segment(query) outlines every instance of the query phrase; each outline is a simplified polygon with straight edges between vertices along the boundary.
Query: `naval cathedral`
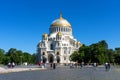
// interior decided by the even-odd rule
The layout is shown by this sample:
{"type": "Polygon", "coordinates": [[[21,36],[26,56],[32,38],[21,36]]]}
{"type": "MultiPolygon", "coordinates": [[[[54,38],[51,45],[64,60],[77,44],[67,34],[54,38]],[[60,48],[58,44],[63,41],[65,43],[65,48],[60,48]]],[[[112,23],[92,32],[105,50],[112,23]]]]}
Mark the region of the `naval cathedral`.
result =
{"type": "Polygon", "coordinates": [[[71,54],[75,51],[77,51],[82,44],[75,39],[72,34],[72,27],[68,21],[62,17],[62,15],[61,13],[59,18],[54,20],[51,24],[49,30],[49,34],[45,33],[42,36],[42,40],[38,43],[37,47],[37,51],[36,53],[37,57],[36,60],[37,58],[37,63],[41,62],[44,63],[62,63],[62,64],[66,63],[70,63],[70,58],[69,58],[71,54]]]}

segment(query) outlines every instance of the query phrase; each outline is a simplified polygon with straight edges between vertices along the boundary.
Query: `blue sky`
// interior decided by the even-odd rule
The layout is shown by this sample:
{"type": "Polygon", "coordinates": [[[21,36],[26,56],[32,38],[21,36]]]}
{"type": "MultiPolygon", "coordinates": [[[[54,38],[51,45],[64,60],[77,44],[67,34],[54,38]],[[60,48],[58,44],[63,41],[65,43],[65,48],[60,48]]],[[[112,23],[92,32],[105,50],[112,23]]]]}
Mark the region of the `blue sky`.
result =
{"type": "Polygon", "coordinates": [[[36,46],[37,44],[40,40],[43,33],[49,33],[49,28],[52,21],[59,17],[59,13],[62,12],[63,17],[69,21],[72,26],[73,32],[73,36],[79,41],[84,44],[89,45],[93,43],[97,43],[99,41],[104,40],[108,43],[109,47],[113,49],[117,47],[120,47],[120,1],[118,0],[4,0],[0,0],[0,48],[5,49],[3,50],[7,51],[11,48],[15,48],[24,52],[35,53],[36,51],[36,46]]]}

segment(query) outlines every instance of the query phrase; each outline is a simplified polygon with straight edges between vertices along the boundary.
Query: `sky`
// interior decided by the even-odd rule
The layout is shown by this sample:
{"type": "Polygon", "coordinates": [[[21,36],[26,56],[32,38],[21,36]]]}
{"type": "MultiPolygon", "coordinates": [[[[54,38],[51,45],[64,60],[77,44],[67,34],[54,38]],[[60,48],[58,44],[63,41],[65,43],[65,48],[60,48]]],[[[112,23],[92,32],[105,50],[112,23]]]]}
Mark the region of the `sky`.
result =
{"type": "Polygon", "coordinates": [[[73,32],[73,36],[79,41],[83,44],[88,45],[92,45],[90,44],[96,43],[102,40],[105,40],[108,44],[109,49],[115,49],[116,47],[120,47],[120,1],[118,0],[0,0],[0,48],[5,50],[6,52],[11,48],[16,48],[17,50],[21,50],[24,52],[28,52],[32,54],[36,52],[36,46],[41,39],[43,33],[48,33],[49,35],[49,28],[52,21],[59,17],[60,12],[62,12],[62,16],[71,24],[73,32]]]}

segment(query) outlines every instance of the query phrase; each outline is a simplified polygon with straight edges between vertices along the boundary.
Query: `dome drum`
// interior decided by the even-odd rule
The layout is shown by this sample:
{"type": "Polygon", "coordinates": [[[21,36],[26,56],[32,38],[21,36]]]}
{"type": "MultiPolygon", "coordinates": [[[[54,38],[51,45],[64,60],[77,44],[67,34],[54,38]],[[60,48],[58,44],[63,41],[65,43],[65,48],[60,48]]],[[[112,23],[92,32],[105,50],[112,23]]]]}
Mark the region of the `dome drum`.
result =
{"type": "Polygon", "coordinates": [[[50,27],[49,31],[50,29],[50,35],[51,33],[62,32],[64,34],[65,33],[66,34],[70,34],[71,36],[72,32],[72,29],[70,24],[67,20],[63,18],[61,14],[60,13],[60,17],[57,19],[56,19],[51,23],[50,27]]]}
{"type": "Polygon", "coordinates": [[[69,27],[65,27],[61,26],[63,27],[56,27],[58,26],[50,28],[50,33],[59,32],[71,32],[71,28],[69,27]]]}

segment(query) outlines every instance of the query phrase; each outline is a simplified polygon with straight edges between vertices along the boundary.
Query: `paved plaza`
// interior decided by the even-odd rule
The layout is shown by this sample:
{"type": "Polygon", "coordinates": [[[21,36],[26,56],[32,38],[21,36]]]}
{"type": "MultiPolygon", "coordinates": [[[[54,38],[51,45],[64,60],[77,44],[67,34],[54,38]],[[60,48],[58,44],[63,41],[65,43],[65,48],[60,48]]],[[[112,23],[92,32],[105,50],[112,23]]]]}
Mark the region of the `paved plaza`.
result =
{"type": "Polygon", "coordinates": [[[70,69],[68,66],[57,66],[55,70],[51,69],[48,66],[47,69],[43,70],[33,70],[29,71],[17,72],[10,73],[0,74],[0,80],[120,80],[120,69],[115,67],[113,67],[109,70],[111,71],[105,71],[105,68],[102,66],[100,66],[96,68],[91,67],[87,66],[82,68],[83,69],[77,68],[70,69]]]}

